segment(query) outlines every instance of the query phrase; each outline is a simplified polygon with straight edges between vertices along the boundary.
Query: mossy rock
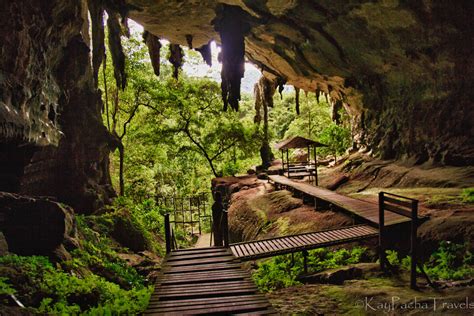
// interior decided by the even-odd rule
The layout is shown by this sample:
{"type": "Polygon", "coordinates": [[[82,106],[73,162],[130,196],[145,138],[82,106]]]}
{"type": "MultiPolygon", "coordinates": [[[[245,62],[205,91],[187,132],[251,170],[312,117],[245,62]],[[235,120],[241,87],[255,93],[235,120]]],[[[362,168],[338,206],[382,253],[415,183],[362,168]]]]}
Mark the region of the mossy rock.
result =
{"type": "Polygon", "coordinates": [[[114,224],[113,228],[110,233],[113,238],[122,245],[126,247],[135,252],[138,252],[146,250],[153,250],[149,236],[145,229],[136,221],[133,218],[129,211],[125,210],[122,210],[114,214],[114,224]]]}

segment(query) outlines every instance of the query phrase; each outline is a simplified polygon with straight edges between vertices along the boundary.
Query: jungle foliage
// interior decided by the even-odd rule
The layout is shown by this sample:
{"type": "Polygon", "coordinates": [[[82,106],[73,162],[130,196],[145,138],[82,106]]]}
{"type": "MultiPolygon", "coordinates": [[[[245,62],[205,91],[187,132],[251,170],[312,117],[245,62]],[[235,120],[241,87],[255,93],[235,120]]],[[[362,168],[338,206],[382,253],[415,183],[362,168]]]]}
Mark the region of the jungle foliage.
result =
{"type": "MultiPolygon", "coordinates": [[[[103,92],[104,110],[104,123],[116,138],[118,151],[114,154],[111,165],[113,181],[118,191],[138,202],[149,197],[177,194],[185,195],[208,190],[210,178],[245,173],[248,169],[260,164],[259,153],[263,138],[263,125],[254,122],[254,97],[248,94],[242,94],[239,112],[223,111],[219,84],[213,80],[188,76],[182,70],[177,81],[173,76],[172,66],[166,61],[167,47],[161,49],[162,61],[160,78],[156,77],[148,58],[148,53],[138,34],[123,42],[124,50],[127,56],[126,67],[128,83],[124,90],[117,89],[113,82],[113,69],[110,59],[101,71],[99,85],[103,92]]],[[[338,126],[331,122],[331,106],[321,98],[317,101],[314,94],[303,95],[300,99],[301,108],[300,115],[295,114],[295,92],[290,90],[274,97],[274,107],[269,109],[269,136],[272,144],[287,137],[298,135],[315,139],[326,143],[329,147],[320,149],[320,156],[342,154],[350,144],[350,133],[347,125],[338,126]]],[[[197,53],[191,50],[185,50],[185,62],[194,65],[203,63],[197,53]]]]}
{"type": "MultiPolygon", "coordinates": [[[[258,288],[264,292],[270,292],[278,289],[295,285],[301,284],[296,278],[303,273],[303,257],[301,253],[295,253],[292,259],[292,255],[285,255],[273,257],[258,264],[258,268],[253,272],[252,277],[258,288]]],[[[355,264],[367,260],[367,249],[362,247],[355,247],[351,249],[342,249],[335,251],[325,248],[320,248],[309,251],[308,258],[308,272],[315,273],[328,269],[335,268],[349,264],[355,264]]]]}

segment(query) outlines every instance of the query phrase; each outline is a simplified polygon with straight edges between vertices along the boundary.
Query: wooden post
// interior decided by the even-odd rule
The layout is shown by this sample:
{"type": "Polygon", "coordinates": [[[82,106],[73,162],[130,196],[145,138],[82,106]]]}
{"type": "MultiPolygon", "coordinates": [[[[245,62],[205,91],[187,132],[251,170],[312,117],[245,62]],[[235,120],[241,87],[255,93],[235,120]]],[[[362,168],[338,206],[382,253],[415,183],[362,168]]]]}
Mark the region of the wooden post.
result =
{"type": "Polygon", "coordinates": [[[318,181],[317,166],[316,148],[316,145],[313,145],[313,149],[314,163],[314,185],[316,186],[318,185],[318,181]]]}
{"type": "Polygon", "coordinates": [[[412,203],[412,211],[411,234],[411,268],[410,287],[413,289],[417,289],[416,279],[417,271],[416,273],[417,261],[417,242],[418,208],[418,201],[414,200],[412,203]]]}
{"type": "Polygon", "coordinates": [[[287,170],[288,178],[290,178],[290,171],[289,156],[289,149],[286,149],[287,166],[287,170]]]}
{"type": "Polygon", "coordinates": [[[169,213],[166,213],[164,216],[165,234],[166,252],[168,255],[171,251],[172,247],[171,227],[170,226],[170,218],[169,213]]]}
{"type": "Polygon", "coordinates": [[[284,158],[284,151],[281,149],[280,148],[282,159],[282,166],[283,176],[284,174],[285,167],[284,158]]]}
{"type": "Polygon", "coordinates": [[[307,262],[308,251],[307,250],[303,250],[302,253],[303,257],[304,269],[304,273],[306,274],[308,273],[307,262]]]}
{"type": "Polygon", "coordinates": [[[383,192],[379,192],[379,256],[380,266],[382,271],[385,270],[385,259],[384,238],[384,194],[383,192]]]}
{"type": "Polygon", "coordinates": [[[181,198],[181,205],[182,221],[182,228],[184,232],[185,230],[185,212],[186,214],[184,207],[184,199],[186,198],[182,197],[181,198]]]}
{"type": "Polygon", "coordinates": [[[228,212],[225,210],[223,210],[223,234],[224,246],[225,248],[229,248],[229,237],[228,218],[228,212]]]}
{"type": "Polygon", "coordinates": [[[193,215],[192,200],[192,196],[190,196],[189,199],[189,211],[190,215],[191,229],[191,235],[195,234],[194,233],[194,222],[193,215]]]}

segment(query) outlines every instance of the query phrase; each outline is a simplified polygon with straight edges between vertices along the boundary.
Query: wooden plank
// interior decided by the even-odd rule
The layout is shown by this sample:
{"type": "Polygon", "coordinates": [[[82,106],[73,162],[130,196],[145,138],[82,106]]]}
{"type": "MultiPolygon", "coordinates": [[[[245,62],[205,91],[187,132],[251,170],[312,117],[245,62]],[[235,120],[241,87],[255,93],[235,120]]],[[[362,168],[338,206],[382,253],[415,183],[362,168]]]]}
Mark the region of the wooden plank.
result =
{"type": "MultiPolygon", "coordinates": [[[[160,312],[165,312],[182,311],[199,309],[204,307],[211,308],[231,306],[236,306],[244,304],[252,304],[269,303],[265,298],[261,298],[254,296],[245,296],[244,295],[245,299],[241,299],[241,297],[237,296],[231,300],[226,297],[226,299],[220,298],[216,301],[210,301],[210,299],[217,299],[215,298],[205,298],[202,302],[190,303],[185,304],[187,305],[177,304],[181,301],[166,301],[158,303],[159,304],[150,305],[151,308],[155,309],[160,312]],[[169,305],[163,305],[163,303],[173,303],[169,305]]],[[[186,300],[189,301],[193,300],[186,300]]]]}
{"type": "Polygon", "coordinates": [[[210,258],[225,257],[231,255],[227,252],[224,252],[220,253],[207,253],[199,254],[198,256],[194,254],[190,255],[176,256],[172,256],[167,259],[167,262],[173,262],[183,260],[191,260],[196,258],[197,257],[200,259],[210,258]]]}
{"type": "Polygon", "coordinates": [[[222,247],[206,247],[202,248],[198,248],[182,249],[173,250],[172,253],[173,254],[177,254],[194,253],[198,253],[211,252],[215,253],[220,252],[226,252],[227,250],[226,248],[222,247]]]}
{"type": "Polygon", "coordinates": [[[412,202],[410,201],[403,200],[392,198],[388,196],[384,195],[383,199],[384,203],[385,201],[391,203],[406,207],[407,208],[411,209],[412,207],[412,202]]]}
{"type": "Polygon", "coordinates": [[[193,293],[222,290],[229,289],[249,287],[256,289],[256,285],[247,280],[238,280],[240,281],[217,282],[211,282],[195,284],[177,285],[162,285],[161,291],[162,290],[168,295],[175,293],[179,294],[185,292],[186,294],[193,293]]]}
{"type": "Polygon", "coordinates": [[[269,241],[276,249],[276,251],[287,248],[289,248],[294,247],[284,238],[278,238],[280,239],[275,239],[271,241],[269,241]]]}
{"type": "Polygon", "coordinates": [[[250,243],[249,244],[249,245],[252,249],[254,253],[254,254],[258,254],[262,252],[256,247],[256,242],[252,242],[250,243]]]}
{"type": "Polygon", "coordinates": [[[335,238],[344,239],[350,238],[354,237],[354,232],[352,231],[342,229],[340,230],[336,230],[331,233],[337,237],[335,238]]]}
{"type": "Polygon", "coordinates": [[[241,274],[235,273],[237,274],[225,274],[217,275],[219,274],[208,275],[188,276],[183,278],[165,279],[160,280],[160,285],[169,285],[188,284],[197,283],[201,284],[207,281],[229,281],[242,279],[247,276],[241,274]]]}
{"type": "MultiPolygon", "coordinates": [[[[189,299],[185,299],[177,301],[164,301],[155,303],[156,306],[165,307],[169,307],[176,306],[174,307],[185,306],[199,305],[203,304],[217,302],[219,303],[223,301],[221,297],[214,297],[212,298],[189,299]]],[[[258,294],[253,294],[251,295],[229,296],[225,300],[232,301],[245,301],[254,299],[267,300],[265,296],[258,294]]]]}
{"type": "Polygon", "coordinates": [[[312,244],[312,243],[308,241],[301,235],[297,235],[293,237],[297,238],[296,239],[300,240],[300,241],[303,245],[307,245],[312,244]]]}
{"type": "Polygon", "coordinates": [[[230,248],[234,256],[238,257],[242,256],[240,252],[239,246],[230,246],[230,248]]]}
{"type": "Polygon", "coordinates": [[[215,263],[232,262],[234,259],[234,257],[230,256],[226,257],[213,258],[201,259],[197,259],[182,261],[173,262],[165,263],[169,266],[184,266],[193,265],[208,264],[215,263]]]}
{"type": "Polygon", "coordinates": [[[292,237],[287,237],[280,239],[286,242],[291,245],[293,246],[291,247],[299,247],[299,243],[291,238],[292,237]]]}
{"type": "Polygon", "coordinates": [[[317,233],[312,233],[314,234],[308,234],[307,236],[311,241],[312,239],[313,244],[318,244],[322,242],[322,240],[317,233]]]}
{"type": "Polygon", "coordinates": [[[171,293],[164,291],[160,294],[160,299],[165,300],[176,299],[181,298],[202,297],[221,296],[229,294],[250,294],[256,292],[257,288],[253,285],[251,286],[242,286],[238,288],[233,287],[231,288],[218,288],[204,289],[200,291],[179,291],[175,293],[171,293]]]}
{"type": "Polygon", "coordinates": [[[299,237],[303,239],[307,244],[312,244],[315,242],[309,238],[307,234],[303,234],[305,235],[299,235],[299,237]]]}
{"type": "MultiPolygon", "coordinates": [[[[234,304],[233,306],[229,306],[214,308],[207,308],[207,307],[191,310],[193,314],[201,314],[222,313],[228,313],[237,311],[242,312],[247,312],[252,313],[257,310],[264,309],[271,307],[270,303],[253,303],[249,304],[234,304]]],[[[181,311],[166,313],[166,315],[183,315],[183,311],[181,311]]],[[[155,313],[151,310],[145,313],[155,313]]]]}
{"type": "MultiPolygon", "coordinates": [[[[218,264],[199,265],[198,271],[210,271],[221,270],[238,269],[242,266],[238,263],[216,263],[218,264]]],[[[163,273],[166,274],[187,273],[196,272],[197,267],[195,266],[170,267],[165,265],[162,270],[163,273]]]]}
{"type": "Polygon", "coordinates": [[[262,240],[262,241],[271,251],[275,251],[278,250],[277,246],[270,242],[271,241],[266,240],[262,240]]]}
{"type": "Polygon", "coordinates": [[[400,207],[393,205],[384,203],[383,206],[384,209],[406,217],[411,218],[412,216],[412,212],[410,211],[408,211],[400,207]]]}
{"type": "Polygon", "coordinates": [[[259,253],[263,253],[265,252],[261,247],[259,242],[258,241],[254,241],[252,244],[256,250],[258,254],[259,253]]]}

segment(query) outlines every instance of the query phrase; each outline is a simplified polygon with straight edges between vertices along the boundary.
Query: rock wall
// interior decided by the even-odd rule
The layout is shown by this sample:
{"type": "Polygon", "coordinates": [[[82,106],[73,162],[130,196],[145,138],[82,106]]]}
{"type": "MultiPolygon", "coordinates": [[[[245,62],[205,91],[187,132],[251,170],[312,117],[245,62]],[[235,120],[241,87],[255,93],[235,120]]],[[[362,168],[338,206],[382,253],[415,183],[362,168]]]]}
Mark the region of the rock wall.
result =
{"type": "Polygon", "coordinates": [[[251,27],[245,38],[246,57],[261,68],[268,78],[281,78],[290,84],[308,91],[330,95],[334,103],[342,102],[352,119],[355,144],[359,149],[387,159],[403,159],[418,163],[430,162],[454,165],[474,165],[474,116],[472,76],[474,71],[472,53],[474,29],[470,15],[474,10],[474,2],[467,0],[452,1],[416,0],[359,0],[355,1],[333,0],[252,1],[248,0],[194,1],[182,1],[126,0],[131,6],[130,17],[142,24],[149,32],[185,46],[191,37],[193,47],[199,47],[212,40],[221,41],[213,23],[220,19],[221,6],[230,5],[241,8],[243,23],[251,27]]]}
{"type": "Polygon", "coordinates": [[[94,83],[91,67],[88,30],[86,1],[44,1],[23,0],[11,2],[4,2],[0,11],[0,37],[2,57],[0,61],[0,164],[0,177],[3,181],[0,190],[28,194],[54,196],[81,212],[90,212],[102,205],[114,194],[108,174],[108,155],[110,151],[111,138],[101,121],[101,104],[100,95],[94,83]]]}

